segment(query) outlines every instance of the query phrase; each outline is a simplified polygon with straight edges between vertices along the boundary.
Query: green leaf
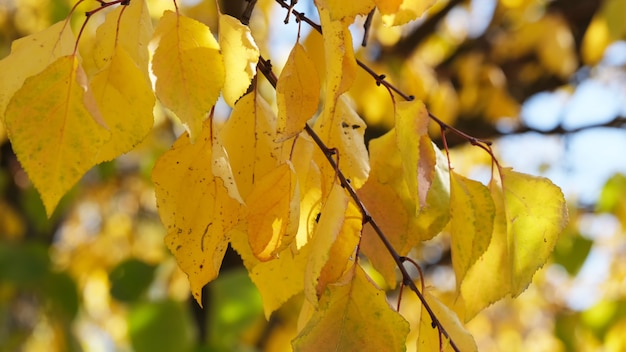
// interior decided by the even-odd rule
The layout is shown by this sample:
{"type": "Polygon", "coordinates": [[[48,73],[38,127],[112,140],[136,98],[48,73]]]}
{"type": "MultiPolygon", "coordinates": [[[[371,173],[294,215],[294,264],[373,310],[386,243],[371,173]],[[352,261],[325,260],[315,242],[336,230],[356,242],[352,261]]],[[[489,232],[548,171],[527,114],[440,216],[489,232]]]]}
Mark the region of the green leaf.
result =
{"type": "Polygon", "coordinates": [[[130,312],[128,316],[128,330],[133,349],[137,352],[167,352],[176,351],[183,352],[190,351],[194,345],[196,332],[192,323],[190,313],[182,303],[167,300],[158,302],[143,302],[134,307],[130,312]]]}
{"type": "Polygon", "coordinates": [[[129,259],[119,264],[110,272],[109,277],[111,284],[110,290],[112,297],[118,300],[126,302],[131,302],[139,299],[149,286],[153,280],[156,267],[136,259],[129,259]]]}

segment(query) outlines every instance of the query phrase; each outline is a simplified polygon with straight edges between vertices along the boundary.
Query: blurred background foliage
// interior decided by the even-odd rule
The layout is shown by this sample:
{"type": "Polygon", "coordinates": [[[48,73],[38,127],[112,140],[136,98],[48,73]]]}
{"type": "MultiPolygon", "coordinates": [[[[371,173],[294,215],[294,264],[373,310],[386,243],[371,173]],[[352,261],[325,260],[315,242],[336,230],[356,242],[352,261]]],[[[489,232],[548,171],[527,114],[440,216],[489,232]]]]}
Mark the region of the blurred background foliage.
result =
{"type": "MultiPolygon", "coordinates": [[[[568,195],[571,222],[562,235],[550,263],[536,275],[533,285],[517,299],[500,301],[467,324],[482,351],[626,351],[626,211],[626,163],[621,142],[607,142],[612,134],[626,141],[626,0],[440,0],[423,18],[403,27],[385,27],[378,15],[374,16],[367,47],[358,47],[357,55],[403,90],[425,101],[433,114],[473,136],[492,140],[504,163],[525,171],[552,177],[568,195]],[[605,86],[605,96],[592,96],[587,104],[575,103],[589,82],[605,86]],[[603,131],[600,137],[578,148],[572,147],[576,136],[592,130],[603,131]],[[531,103],[541,97],[553,102],[533,109],[531,103]],[[580,124],[570,121],[573,112],[585,117],[580,124]],[[618,107],[608,113],[602,109],[611,104],[618,107]],[[581,178],[578,162],[589,175],[581,178]],[[592,173],[600,167],[605,167],[605,173],[592,173]]],[[[165,231],[158,219],[149,175],[155,159],[169,147],[181,129],[174,120],[156,108],[155,129],[135,151],[93,169],[64,200],[50,220],[46,218],[42,204],[15,157],[0,122],[0,351],[286,351],[296,331],[298,296],[265,322],[260,299],[235,253],[228,251],[220,277],[205,288],[203,310],[190,299],[188,283],[163,244],[165,231]]],[[[4,0],[0,2],[0,58],[9,54],[11,40],[42,30],[56,21],[65,19],[75,0],[4,0]]],[[[281,23],[285,13],[271,0],[258,0],[250,26],[261,51],[279,70],[295,40],[296,27],[289,35],[281,23]]],[[[392,125],[393,109],[387,92],[361,70],[350,95],[359,113],[369,122],[368,139],[379,135],[392,125]]],[[[444,233],[412,253],[427,273],[427,282],[445,295],[455,285],[449,257],[449,240],[444,233]]],[[[484,153],[449,135],[453,165],[457,171],[484,181],[491,159],[484,153]]],[[[216,7],[213,1],[182,1],[183,12],[217,30],[216,7]]],[[[222,10],[239,18],[246,4],[243,0],[225,0],[220,4],[222,10]]],[[[319,52],[320,37],[302,27],[303,41],[311,53],[319,52]]],[[[99,6],[97,2],[87,0],[79,6],[71,22],[78,27],[84,19],[79,13],[99,6]]],[[[147,0],[156,21],[171,1],[147,0]]],[[[402,312],[419,311],[419,303],[405,294],[402,312]]],[[[312,2],[301,0],[297,8],[315,18],[312,2]]],[[[86,45],[99,20],[94,18],[80,45],[86,45]]],[[[354,25],[354,40],[358,45],[364,29],[354,25]]],[[[215,114],[225,119],[229,110],[218,107],[215,114]]],[[[441,142],[438,129],[432,128],[433,140],[441,142]]],[[[391,301],[399,292],[389,292],[391,301]]]]}

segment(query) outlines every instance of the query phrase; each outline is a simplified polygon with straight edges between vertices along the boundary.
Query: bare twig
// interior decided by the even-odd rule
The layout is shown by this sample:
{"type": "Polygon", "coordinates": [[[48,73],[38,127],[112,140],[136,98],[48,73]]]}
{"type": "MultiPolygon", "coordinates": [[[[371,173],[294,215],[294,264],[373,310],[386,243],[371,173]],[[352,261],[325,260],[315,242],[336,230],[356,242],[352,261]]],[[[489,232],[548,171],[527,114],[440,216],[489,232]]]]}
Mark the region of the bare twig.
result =
{"type": "MultiPolygon", "coordinates": [[[[328,162],[335,171],[342,187],[346,190],[359,209],[362,215],[362,223],[370,225],[393,259],[401,273],[403,279],[402,284],[409,287],[416,294],[432,320],[432,325],[438,328],[438,331],[449,340],[450,345],[455,351],[461,352],[433,311],[423,295],[415,284],[403,263],[406,259],[400,256],[371,215],[361,200],[352,186],[338,166],[333,156],[336,152],[331,148],[327,147],[314,130],[306,123],[304,129],[311,137],[315,143],[325,156],[328,162]]],[[[271,70],[271,65],[261,56],[257,65],[258,69],[268,80],[275,88],[277,83],[276,77],[271,70]]]]}

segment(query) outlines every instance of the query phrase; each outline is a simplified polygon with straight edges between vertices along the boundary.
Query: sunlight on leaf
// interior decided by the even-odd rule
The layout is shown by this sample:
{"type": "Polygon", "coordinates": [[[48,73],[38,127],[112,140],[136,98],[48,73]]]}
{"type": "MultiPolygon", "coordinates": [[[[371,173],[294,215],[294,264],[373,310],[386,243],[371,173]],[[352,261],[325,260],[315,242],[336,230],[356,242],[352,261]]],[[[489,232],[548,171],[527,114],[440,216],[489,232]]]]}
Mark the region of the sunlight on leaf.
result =
{"type": "Polygon", "coordinates": [[[192,144],[188,134],[182,134],[171,149],[160,157],[155,165],[152,175],[160,218],[167,229],[166,244],[175,257],[179,266],[188,276],[192,293],[198,304],[202,305],[201,292],[203,286],[217,277],[229,239],[229,231],[238,221],[242,213],[240,203],[230,197],[221,179],[212,174],[211,139],[211,120],[207,120],[197,143],[192,144]]]}
{"type": "Polygon", "coordinates": [[[290,138],[302,131],[304,125],[313,115],[317,111],[320,97],[320,84],[318,74],[314,64],[301,44],[296,43],[290,54],[278,80],[276,90],[276,99],[278,110],[278,133],[281,139],[285,139],[290,138]]]}
{"type": "Polygon", "coordinates": [[[65,21],[60,21],[41,32],[15,40],[12,44],[11,49],[11,54],[0,61],[0,119],[4,121],[6,108],[12,96],[22,85],[27,78],[39,73],[62,56],[69,55],[74,51],[75,39],[69,26],[65,21]]]}
{"type": "Polygon", "coordinates": [[[486,250],[490,243],[493,230],[493,224],[495,213],[495,207],[488,188],[479,182],[465,178],[451,170],[450,175],[450,216],[451,250],[452,262],[458,288],[468,270],[486,250]]]}
{"type": "Polygon", "coordinates": [[[422,102],[418,100],[402,102],[396,103],[395,108],[396,142],[402,158],[403,173],[410,193],[416,200],[417,205],[416,209],[417,213],[426,205],[427,195],[434,176],[435,162],[435,154],[432,143],[428,135],[428,125],[430,121],[426,108],[422,102]]]}
{"type": "Polygon", "coordinates": [[[153,127],[153,110],[155,99],[151,86],[135,63],[123,48],[117,47],[114,54],[106,68],[96,74],[90,83],[95,99],[103,118],[111,132],[111,138],[102,148],[98,156],[98,161],[108,161],[131,150],[147,136],[153,127]]]}
{"type": "Polygon", "coordinates": [[[310,257],[308,260],[306,270],[304,274],[305,286],[304,290],[305,296],[312,304],[316,305],[319,299],[317,288],[321,272],[328,261],[330,257],[330,250],[340,234],[345,220],[344,216],[347,208],[349,200],[348,196],[341,186],[336,183],[333,185],[321,211],[321,215],[312,238],[309,242],[311,246],[310,251],[310,257]]]}
{"type": "Polygon", "coordinates": [[[388,14],[383,13],[383,21],[386,25],[391,26],[402,25],[421,17],[431,6],[435,4],[436,0],[402,0],[400,6],[396,8],[397,5],[394,1],[385,1],[385,5],[390,2],[392,3],[388,5],[390,9],[397,8],[396,10],[388,14]]]}
{"type": "Polygon", "coordinates": [[[293,349],[301,352],[314,351],[319,351],[322,345],[324,350],[340,351],[405,351],[405,340],[409,330],[409,324],[396,312],[389,305],[386,300],[385,293],[374,286],[359,265],[355,263],[355,266],[340,283],[330,285],[321,298],[318,308],[300,334],[293,342],[293,349]]]}
{"type": "Polygon", "coordinates": [[[238,99],[244,94],[250,85],[252,79],[256,73],[256,66],[259,56],[259,50],[251,34],[249,27],[244,25],[237,19],[229,15],[219,14],[219,42],[224,60],[225,70],[225,81],[222,93],[227,104],[233,107],[238,99]]]}
{"type": "Polygon", "coordinates": [[[6,112],[6,128],[14,150],[20,161],[42,198],[48,216],[50,216],[61,198],[95,163],[100,147],[110,137],[110,133],[95,120],[99,115],[91,92],[86,90],[86,78],[76,56],[65,56],[58,59],[39,74],[27,79],[8,104],[6,112]]]}
{"type": "Polygon", "coordinates": [[[105,69],[114,56],[116,56],[119,48],[124,49],[134,64],[138,66],[138,70],[144,75],[144,78],[148,83],[150,79],[148,71],[149,57],[148,46],[153,34],[152,20],[145,0],[132,0],[128,6],[120,6],[108,13],[103,24],[99,26],[96,32],[95,42],[93,52],[93,57],[87,57],[86,60],[92,60],[96,68],[100,70],[105,69]]]}
{"type": "Polygon", "coordinates": [[[529,285],[535,272],[544,264],[552,252],[559,235],[567,223],[567,207],[561,190],[547,179],[523,174],[507,168],[500,170],[501,182],[494,177],[489,185],[496,211],[493,235],[487,251],[483,255],[467,272],[461,286],[461,292],[465,305],[465,321],[469,320],[486,307],[509,294],[514,297],[522,293],[529,285]]]}
{"type": "Polygon", "coordinates": [[[240,195],[245,199],[250,193],[256,180],[272,170],[279,164],[278,158],[281,154],[281,144],[275,142],[276,118],[268,104],[255,91],[241,98],[236,104],[228,120],[219,133],[218,138],[228,153],[231,168],[237,171],[234,176],[240,195]]]}
{"type": "Polygon", "coordinates": [[[336,20],[349,20],[351,23],[356,15],[366,15],[373,9],[375,5],[373,0],[349,1],[318,0],[315,0],[316,6],[320,7],[327,8],[330,14],[331,19],[336,20]]]}
{"type": "Polygon", "coordinates": [[[280,165],[259,179],[246,199],[249,211],[248,218],[248,239],[253,253],[259,260],[264,261],[272,259],[282,250],[288,247],[295,238],[299,221],[299,189],[296,176],[291,163],[287,162],[280,165]]]}
{"type": "MultiPolygon", "coordinates": [[[[459,319],[457,315],[431,293],[427,288],[423,293],[424,298],[441,324],[442,324],[460,351],[467,352],[472,352],[477,351],[477,347],[473,337],[465,328],[459,319]]],[[[440,336],[439,330],[431,325],[432,320],[426,309],[422,307],[421,318],[419,326],[419,334],[417,344],[417,352],[424,352],[438,351],[447,352],[455,351],[450,344],[449,340],[442,335],[440,336]],[[440,349],[440,340],[443,347],[443,349],[440,349]]]]}
{"type": "Polygon", "coordinates": [[[175,13],[171,11],[166,11],[161,18],[155,30],[154,37],[158,45],[154,54],[152,67],[156,79],[156,94],[163,105],[175,113],[185,125],[193,142],[202,128],[202,123],[215,103],[224,84],[224,64],[219,46],[208,27],[193,19],[175,13]]]}

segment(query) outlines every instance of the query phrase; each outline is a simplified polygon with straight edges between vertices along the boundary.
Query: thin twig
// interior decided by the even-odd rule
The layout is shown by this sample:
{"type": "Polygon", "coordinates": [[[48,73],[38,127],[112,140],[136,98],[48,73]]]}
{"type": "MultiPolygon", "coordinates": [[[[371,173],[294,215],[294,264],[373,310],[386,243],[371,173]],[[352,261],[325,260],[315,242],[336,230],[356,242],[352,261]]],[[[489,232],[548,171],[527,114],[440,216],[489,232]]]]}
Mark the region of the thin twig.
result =
{"type": "MultiPolygon", "coordinates": [[[[332,148],[327,147],[314,130],[306,122],[304,129],[309,135],[323,153],[331,166],[335,170],[342,187],[347,190],[350,196],[361,212],[363,225],[369,224],[392,257],[400,271],[403,279],[402,283],[410,288],[416,294],[432,320],[432,325],[438,328],[439,333],[447,338],[451,346],[456,352],[460,351],[427,302],[425,298],[413,281],[403,263],[406,259],[400,256],[391,243],[384,234],[377,223],[370,214],[352,186],[338,166],[333,156],[335,153],[332,148]]],[[[276,76],[272,72],[267,60],[260,56],[257,66],[259,71],[267,78],[271,85],[275,88],[277,84],[276,76]]]]}

